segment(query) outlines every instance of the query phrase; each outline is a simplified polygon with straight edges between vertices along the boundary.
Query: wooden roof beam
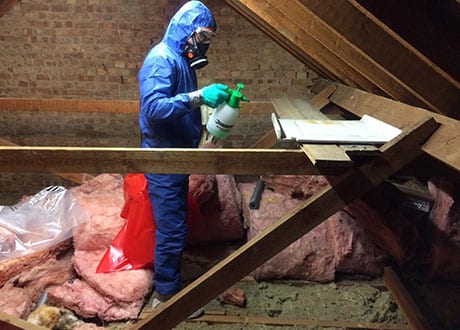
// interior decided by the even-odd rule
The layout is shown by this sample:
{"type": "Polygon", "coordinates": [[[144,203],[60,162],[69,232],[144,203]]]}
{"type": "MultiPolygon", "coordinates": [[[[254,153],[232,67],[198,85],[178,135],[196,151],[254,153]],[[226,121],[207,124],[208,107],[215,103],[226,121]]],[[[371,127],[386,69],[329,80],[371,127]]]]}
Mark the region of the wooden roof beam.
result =
{"type": "Polygon", "coordinates": [[[431,62],[353,0],[238,0],[225,0],[227,4],[242,14],[300,60],[304,59],[306,64],[313,62],[324,71],[335,77],[337,81],[375,93],[389,96],[397,100],[450,116],[459,116],[458,109],[460,105],[460,84],[431,62]]]}
{"type": "MultiPolygon", "coordinates": [[[[388,91],[396,100],[418,106],[459,119],[460,117],[459,109],[460,105],[460,83],[439,67],[373,15],[355,0],[300,0],[305,6],[348,41],[356,47],[357,51],[365,53],[388,72],[388,82],[383,81],[382,89],[388,91]],[[403,87],[406,91],[400,96],[392,91],[403,87]]],[[[361,68],[368,71],[372,81],[383,79],[373,75],[374,68],[370,66],[361,68]]],[[[354,58],[347,56],[347,61],[353,64],[354,58]]]]}
{"type": "MultiPolygon", "coordinates": [[[[421,116],[431,115],[440,125],[439,129],[423,144],[422,150],[428,155],[436,159],[445,164],[450,168],[460,173],[460,150],[458,147],[460,144],[460,121],[440,114],[436,114],[424,109],[416,107],[373,94],[354,88],[339,84],[334,93],[329,98],[332,103],[360,117],[367,114],[399,128],[409,124],[421,116]]],[[[323,87],[328,84],[321,80],[318,84],[323,87]]]]}
{"type": "Polygon", "coordinates": [[[315,167],[308,159],[301,150],[293,149],[183,149],[153,148],[149,149],[139,148],[106,148],[76,147],[34,147],[0,146],[0,172],[13,173],[57,173],[61,172],[72,173],[89,173],[93,174],[104,173],[161,173],[176,174],[180,173],[197,174],[230,174],[251,175],[274,174],[337,174],[342,170],[332,167],[315,167]]]}
{"type": "Polygon", "coordinates": [[[354,86],[377,92],[380,90],[375,84],[358,72],[346,62],[335,54],[333,50],[327,48],[317,36],[313,33],[321,24],[327,28],[325,24],[321,22],[302,5],[297,1],[278,1],[256,0],[224,0],[227,4],[238,12],[302,62],[326,77],[354,86]],[[298,18],[286,13],[286,10],[294,12],[297,12],[298,18]]]}

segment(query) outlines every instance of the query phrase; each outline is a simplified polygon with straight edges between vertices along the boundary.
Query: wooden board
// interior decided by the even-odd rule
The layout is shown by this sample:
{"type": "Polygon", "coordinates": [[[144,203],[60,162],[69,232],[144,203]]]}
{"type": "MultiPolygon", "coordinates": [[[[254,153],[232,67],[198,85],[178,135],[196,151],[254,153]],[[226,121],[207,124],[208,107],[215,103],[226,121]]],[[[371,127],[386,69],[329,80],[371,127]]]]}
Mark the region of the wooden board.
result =
{"type": "Polygon", "coordinates": [[[68,112],[101,112],[124,113],[139,113],[139,101],[120,101],[98,100],[78,100],[56,99],[27,99],[5,98],[0,98],[0,110],[19,111],[45,111],[68,112]]]}
{"type": "Polygon", "coordinates": [[[188,322],[205,322],[208,324],[229,324],[252,325],[256,324],[277,326],[281,327],[312,328],[327,328],[350,329],[361,329],[392,330],[406,330],[411,329],[405,324],[385,324],[373,322],[322,320],[296,319],[291,319],[275,317],[234,316],[224,315],[210,315],[207,314],[195,320],[188,320],[188,322]]]}
{"type": "Polygon", "coordinates": [[[182,149],[152,148],[148,149],[138,148],[111,148],[71,147],[40,147],[0,146],[0,172],[13,173],[57,173],[61,172],[72,173],[127,173],[216,174],[302,174],[337,173],[337,169],[329,168],[321,169],[313,165],[301,150],[287,149],[182,149]]]}
{"type": "MultiPolygon", "coordinates": [[[[66,179],[72,182],[74,182],[80,184],[89,180],[94,177],[92,175],[85,173],[65,173],[59,172],[61,173],[53,173],[56,175],[66,179]]],[[[17,145],[8,140],[7,140],[0,138],[0,146],[17,146],[17,145]]]]}
{"type": "Polygon", "coordinates": [[[312,144],[302,144],[300,147],[315,166],[326,167],[332,166],[347,167],[352,166],[353,162],[344,149],[331,144],[323,144],[318,145],[312,144]]]}
{"type": "Polygon", "coordinates": [[[383,276],[384,282],[386,286],[391,292],[397,302],[398,305],[401,309],[411,329],[422,330],[430,330],[431,328],[427,321],[422,314],[418,308],[416,303],[411,297],[411,296],[394,271],[389,267],[385,267],[383,276]]]}
{"type": "Polygon", "coordinates": [[[245,244],[177,294],[150,315],[139,321],[129,328],[130,330],[141,329],[153,329],[158,330],[171,329],[198,308],[205,304],[265,262],[339,210],[357,198],[368,192],[415,158],[420,154],[420,145],[438,126],[431,118],[426,118],[405,131],[403,135],[382,147],[382,156],[355,168],[349,170],[335,182],[333,186],[329,185],[313,196],[300,206],[281,218],[274,224],[245,244]]]}
{"type": "Polygon", "coordinates": [[[10,315],[6,313],[0,311],[0,329],[3,330],[19,330],[23,329],[30,330],[46,330],[47,328],[35,325],[19,318],[10,315]]]}
{"type": "MultiPolygon", "coordinates": [[[[331,102],[342,108],[347,110],[360,117],[367,113],[383,121],[400,128],[426,115],[432,115],[436,121],[441,124],[440,128],[424,143],[422,149],[429,155],[445,164],[460,173],[460,121],[419,108],[386,98],[340,84],[330,98],[331,102]]],[[[322,82],[322,89],[326,82],[322,82]]]]}

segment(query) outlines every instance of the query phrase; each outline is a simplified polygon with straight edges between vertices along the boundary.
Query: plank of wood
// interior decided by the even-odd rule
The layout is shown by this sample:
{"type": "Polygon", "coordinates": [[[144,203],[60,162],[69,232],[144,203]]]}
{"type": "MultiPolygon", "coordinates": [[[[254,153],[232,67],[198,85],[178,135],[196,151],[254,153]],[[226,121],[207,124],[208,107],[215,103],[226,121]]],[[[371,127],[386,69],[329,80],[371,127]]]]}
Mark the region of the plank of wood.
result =
{"type": "MultiPolygon", "coordinates": [[[[91,175],[86,173],[64,173],[60,172],[62,173],[54,173],[54,174],[72,182],[76,183],[81,184],[95,177],[91,175]]],[[[0,138],[0,146],[17,146],[17,145],[10,141],[5,139],[0,138]]]]}
{"type": "Polygon", "coordinates": [[[13,173],[57,173],[61,172],[72,173],[127,173],[216,174],[317,174],[321,172],[333,174],[341,171],[329,167],[323,169],[315,167],[308,159],[301,150],[289,149],[185,149],[153,148],[148,149],[140,148],[42,147],[0,146],[0,172],[13,173]]]}
{"type": "Polygon", "coordinates": [[[124,113],[139,113],[139,101],[122,101],[100,100],[78,100],[56,99],[29,99],[7,98],[0,98],[0,110],[17,111],[45,111],[68,112],[101,112],[124,113]]]}
{"type": "MultiPolygon", "coordinates": [[[[85,100],[63,99],[38,99],[16,98],[0,98],[0,111],[16,111],[71,112],[95,112],[114,113],[139,114],[139,100],[128,101],[118,100],[85,100]]],[[[241,113],[270,113],[273,106],[271,102],[264,102],[253,101],[245,104],[240,110],[241,113]]]]}
{"type": "Polygon", "coordinates": [[[324,167],[334,166],[349,167],[353,165],[353,161],[351,159],[344,150],[336,145],[330,144],[302,144],[300,147],[315,166],[324,167]]]}
{"type": "Polygon", "coordinates": [[[385,284],[388,288],[392,294],[403,313],[409,325],[410,329],[417,330],[428,330],[432,328],[418,308],[417,305],[406,288],[391,267],[384,267],[383,279],[385,284]]]}
{"type": "Polygon", "coordinates": [[[243,324],[247,325],[254,324],[258,324],[278,326],[311,327],[319,327],[347,329],[368,329],[391,330],[406,330],[410,328],[405,324],[385,324],[372,322],[350,321],[319,320],[301,319],[290,319],[274,317],[264,317],[242,316],[220,315],[209,315],[206,313],[205,315],[193,320],[187,320],[187,322],[205,322],[209,324],[243,324]]]}
{"type": "Polygon", "coordinates": [[[328,104],[330,103],[330,102],[329,98],[336,89],[338,87],[334,84],[332,84],[327,86],[323,89],[309,101],[312,107],[318,111],[328,104]]]}
{"type": "Polygon", "coordinates": [[[379,154],[380,153],[380,149],[376,146],[372,145],[340,145],[340,148],[348,155],[353,157],[362,156],[375,156],[379,154]]]}
{"type": "Polygon", "coordinates": [[[35,325],[26,321],[16,317],[0,311],[0,329],[5,330],[19,330],[23,329],[32,330],[46,330],[47,328],[35,325]]]}
{"type": "Polygon", "coordinates": [[[278,141],[275,133],[274,130],[271,130],[265,134],[251,146],[251,149],[257,149],[261,148],[262,149],[266,148],[268,149],[274,146],[278,141]]]}
{"type": "MultiPolygon", "coordinates": [[[[322,102],[317,100],[327,99],[326,95],[329,96],[335,89],[332,85],[332,89],[329,85],[324,90],[323,94],[319,94],[312,99],[315,100],[316,106],[305,100],[297,98],[276,98],[272,99],[275,110],[280,117],[288,119],[315,119],[319,120],[328,119],[328,117],[319,111],[322,102]]],[[[301,144],[301,148],[310,160],[315,166],[351,166],[352,161],[348,155],[338,146],[334,144],[301,144]]]]}
{"type": "Polygon", "coordinates": [[[438,114],[383,97],[378,96],[361,90],[340,84],[337,89],[330,97],[331,102],[348,111],[360,117],[367,114],[399,128],[412,122],[421,116],[432,115],[436,121],[441,124],[440,128],[425,142],[422,148],[424,152],[460,173],[460,134],[460,121],[438,114]]]}
{"type": "Polygon", "coordinates": [[[132,325],[129,329],[154,329],[158,330],[171,329],[198,308],[204,305],[245,276],[311,230],[319,224],[357,198],[368,192],[415,158],[420,154],[420,145],[438,126],[431,118],[425,118],[406,130],[401,136],[382,147],[382,156],[365,163],[359,167],[350,169],[335,182],[333,186],[329,185],[313,196],[300,206],[281,218],[274,224],[245,244],[177,294],[150,315],[132,325]]]}
{"type": "MultiPolygon", "coordinates": [[[[379,20],[355,0],[302,0],[302,3],[359,49],[364,52],[389,71],[393,75],[407,85],[414,95],[418,94],[427,100],[427,104],[433,104],[431,109],[459,119],[458,106],[460,102],[460,83],[453,78],[379,20]]],[[[403,102],[408,100],[397,98],[403,102]]],[[[391,83],[390,78],[387,83],[391,83]]]]}

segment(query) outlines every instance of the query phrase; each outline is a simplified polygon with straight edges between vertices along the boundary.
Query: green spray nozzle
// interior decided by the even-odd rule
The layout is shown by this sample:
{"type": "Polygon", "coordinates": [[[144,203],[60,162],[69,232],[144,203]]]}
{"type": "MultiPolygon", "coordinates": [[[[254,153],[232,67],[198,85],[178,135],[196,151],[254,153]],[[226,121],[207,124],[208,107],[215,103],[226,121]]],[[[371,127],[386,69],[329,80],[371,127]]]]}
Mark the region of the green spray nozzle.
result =
{"type": "Polygon", "coordinates": [[[237,84],[237,89],[235,90],[228,88],[227,87],[226,92],[230,94],[229,98],[226,103],[231,107],[234,108],[240,108],[240,101],[250,102],[249,101],[249,99],[243,95],[242,94],[240,90],[244,88],[244,84],[240,83],[237,84]]]}

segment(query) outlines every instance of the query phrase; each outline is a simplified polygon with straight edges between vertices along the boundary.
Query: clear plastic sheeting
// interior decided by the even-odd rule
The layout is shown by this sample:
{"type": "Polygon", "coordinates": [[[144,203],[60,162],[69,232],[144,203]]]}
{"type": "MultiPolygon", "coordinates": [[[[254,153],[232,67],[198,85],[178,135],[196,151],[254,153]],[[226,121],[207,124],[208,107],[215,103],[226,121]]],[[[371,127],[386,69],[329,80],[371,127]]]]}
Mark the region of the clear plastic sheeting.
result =
{"type": "Polygon", "coordinates": [[[80,207],[75,198],[70,191],[61,186],[49,186],[36,194],[17,203],[11,206],[0,206],[0,261],[38,251],[45,249],[61,242],[71,237],[73,227],[83,223],[87,217],[85,211],[80,207]]]}

